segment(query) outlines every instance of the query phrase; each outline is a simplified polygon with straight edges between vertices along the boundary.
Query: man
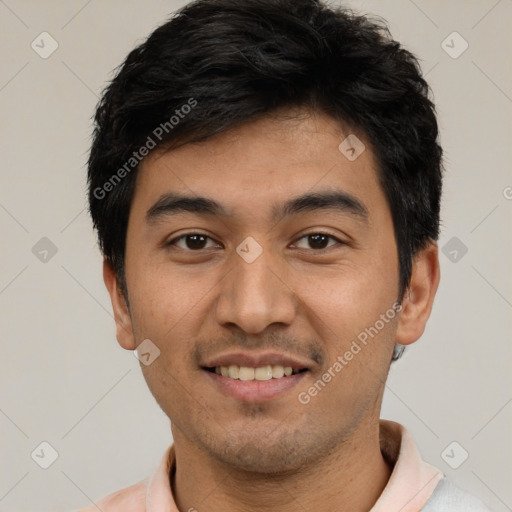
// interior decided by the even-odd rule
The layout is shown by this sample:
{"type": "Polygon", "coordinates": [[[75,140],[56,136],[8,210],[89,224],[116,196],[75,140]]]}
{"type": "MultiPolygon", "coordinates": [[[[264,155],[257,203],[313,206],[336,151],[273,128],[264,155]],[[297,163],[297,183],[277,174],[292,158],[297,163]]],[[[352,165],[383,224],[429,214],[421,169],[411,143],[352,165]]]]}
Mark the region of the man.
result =
{"type": "Polygon", "coordinates": [[[439,282],[438,238],[442,164],[435,111],[415,57],[392,40],[385,27],[341,8],[328,7],[316,0],[200,0],[187,5],[129,55],[99,103],[89,165],[90,210],[104,257],[104,280],[111,296],[120,346],[137,351],[149,389],[171,421],[173,442],[153,477],[104,498],[85,510],[120,511],[263,511],[488,511],[480,501],[454,486],[440,471],[422,460],[405,427],[379,418],[386,378],[392,361],[423,333],[439,282]]]}

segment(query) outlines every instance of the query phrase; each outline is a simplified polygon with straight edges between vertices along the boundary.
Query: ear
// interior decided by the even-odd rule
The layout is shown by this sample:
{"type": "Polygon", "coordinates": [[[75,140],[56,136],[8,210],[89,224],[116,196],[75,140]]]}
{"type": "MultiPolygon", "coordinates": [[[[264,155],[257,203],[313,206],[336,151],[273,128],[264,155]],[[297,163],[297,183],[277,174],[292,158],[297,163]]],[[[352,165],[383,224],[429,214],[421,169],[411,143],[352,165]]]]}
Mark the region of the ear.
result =
{"type": "Polygon", "coordinates": [[[136,346],[129,310],[122,292],[119,286],[114,270],[110,264],[104,258],[103,265],[103,274],[104,282],[110,295],[116,326],[116,335],[119,345],[127,350],[134,350],[136,346]]]}
{"type": "Polygon", "coordinates": [[[431,312],[435,295],[437,291],[440,278],[440,271],[438,255],[438,247],[435,242],[431,242],[428,246],[420,251],[414,256],[413,261],[411,280],[402,300],[402,310],[400,314],[396,336],[396,342],[402,345],[408,345],[419,339],[424,332],[426,324],[431,312]]]}

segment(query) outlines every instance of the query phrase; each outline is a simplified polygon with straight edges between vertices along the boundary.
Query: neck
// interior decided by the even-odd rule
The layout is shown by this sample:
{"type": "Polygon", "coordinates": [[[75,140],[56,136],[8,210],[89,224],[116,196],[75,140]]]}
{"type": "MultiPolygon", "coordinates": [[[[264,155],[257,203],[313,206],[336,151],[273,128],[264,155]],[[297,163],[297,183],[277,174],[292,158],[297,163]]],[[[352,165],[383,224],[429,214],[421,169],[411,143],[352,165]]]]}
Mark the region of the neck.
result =
{"type": "Polygon", "coordinates": [[[229,510],[235,512],[288,512],[300,510],[313,510],[320,512],[336,510],[340,512],[362,512],[370,510],[382,492],[390,477],[391,469],[386,463],[380,449],[378,421],[374,421],[370,428],[360,428],[327,456],[296,471],[278,474],[265,474],[241,471],[229,466],[210,456],[193,444],[177,429],[173,429],[176,458],[176,472],[171,483],[175,500],[180,511],[206,510],[213,512],[229,510]]]}

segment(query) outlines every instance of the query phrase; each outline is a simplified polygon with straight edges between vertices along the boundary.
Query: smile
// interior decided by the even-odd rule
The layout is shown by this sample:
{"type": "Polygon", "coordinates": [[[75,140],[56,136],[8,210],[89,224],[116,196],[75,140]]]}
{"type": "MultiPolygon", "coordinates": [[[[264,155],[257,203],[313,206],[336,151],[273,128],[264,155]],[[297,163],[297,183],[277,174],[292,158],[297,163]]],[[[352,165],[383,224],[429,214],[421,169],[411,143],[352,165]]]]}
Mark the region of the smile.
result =
{"type": "Polygon", "coordinates": [[[267,381],[273,379],[279,379],[306,371],[306,369],[294,369],[290,366],[274,365],[268,365],[260,366],[255,368],[246,366],[240,366],[232,364],[228,366],[219,366],[208,368],[206,369],[209,371],[230,379],[245,381],[267,381]]]}
{"type": "Polygon", "coordinates": [[[215,355],[202,361],[200,365],[204,375],[212,386],[223,395],[234,399],[239,402],[252,403],[260,403],[283,398],[292,392],[292,389],[311,374],[312,361],[306,358],[294,355],[272,351],[232,351],[215,355]]]}

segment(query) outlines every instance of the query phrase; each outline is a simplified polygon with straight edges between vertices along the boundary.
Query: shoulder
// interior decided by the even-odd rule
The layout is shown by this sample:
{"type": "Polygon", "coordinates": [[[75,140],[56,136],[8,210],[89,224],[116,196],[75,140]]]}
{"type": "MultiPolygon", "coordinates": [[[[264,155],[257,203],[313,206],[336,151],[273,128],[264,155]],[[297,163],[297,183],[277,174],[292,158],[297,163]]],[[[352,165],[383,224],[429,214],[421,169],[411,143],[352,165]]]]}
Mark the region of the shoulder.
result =
{"type": "Polygon", "coordinates": [[[103,512],[145,512],[146,508],[146,498],[147,480],[144,480],[133,485],[115,492],[105,497],[91,505],[75,512],[98,512],[99,509],[103,512]]]}
{"type": "Polygon", "coordinates": [[[437,485],[430,499],[422,510],[422,512],[492,512],[481,500],[464,490],[458,487],[450,480],[445,476],[437,485]]]}

